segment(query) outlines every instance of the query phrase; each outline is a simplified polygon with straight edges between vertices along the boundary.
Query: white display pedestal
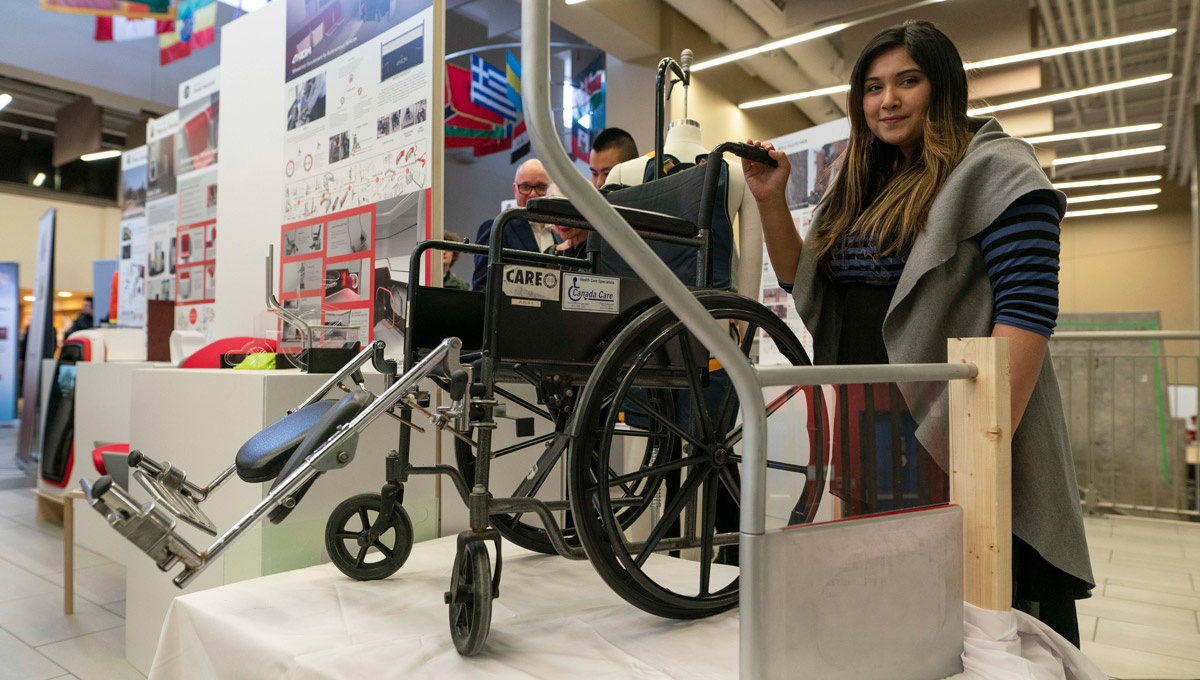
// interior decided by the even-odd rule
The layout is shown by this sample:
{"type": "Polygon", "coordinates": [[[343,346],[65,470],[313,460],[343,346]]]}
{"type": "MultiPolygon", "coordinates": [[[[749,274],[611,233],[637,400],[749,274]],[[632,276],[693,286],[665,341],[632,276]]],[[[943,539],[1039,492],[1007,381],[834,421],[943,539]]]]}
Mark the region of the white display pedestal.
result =
{"type": "MultiPolygon", "coordinates": [[[[74,463],[65,488],[55,490],[60,491],[80,488],[79,480],[84,477],[94,482],[100,474],[95,468],[91,453],[92,449],[101,445],[130,442],[130,415],[133,375],[135,371],[152,368],[166,368],[170,363],[126,362],[79,362],[76,367],[75,415],[74,419],[75,449],[74,463]]],[[[116,540],[112,530],[98,513],[88,511],[81,505],[75,515],[76,543],[117,563],[126,564],[129,544],[122,540],[116,540]]]]}
{"type": "MultiPolygon", "coordinates": [[[[131,447],[158,461],[168,461],[188,474],[189,480],[203,486],[234,461],[235,453],[247,439],[282,416],[323,383],[329,376],[302,374],[296,371],[188,370],[167,368],[135,371],[132,382],[131,447]]],[[[178,595],[328,561],[324,548],[325,521],[335,505],[353,494],[378,491],[384,482],[384,460],[386,452],[397,447],[398,422],[384,416],[360,436],[355,460],[348,468],[322,476],[286,520],[277,526],[265,520],[248,531],[183,592],[171,583],[172,576],[159,571],[150,559],[131,548],[127,560],[126,657],[140,672],[148,673],[168,606],[178,595]]],[[[248,484],[233,477],[201,506],[222,532],[264,497],[270,484],[248,484]]],[[[437,504],[433,477],[416,477],[407,484],[404,505],[413,522],[417,541],[432,538],[437,534],[437,504]]],[[[430,430],[413,435],[414,458],[425,464],[433,458],[435,437],[430,430]]],[[[214,539],[186,525],[178,531],[199,550],[207,547],[214,539]]],[[[377,393],[383,389],[383,376],[367,374],[368,387],[377,393]]],[[[134,481],[129,491],[142,503],[150,496],[134,481]]],[[[112,541],[125,540],[113,534],[112,541]]]]}

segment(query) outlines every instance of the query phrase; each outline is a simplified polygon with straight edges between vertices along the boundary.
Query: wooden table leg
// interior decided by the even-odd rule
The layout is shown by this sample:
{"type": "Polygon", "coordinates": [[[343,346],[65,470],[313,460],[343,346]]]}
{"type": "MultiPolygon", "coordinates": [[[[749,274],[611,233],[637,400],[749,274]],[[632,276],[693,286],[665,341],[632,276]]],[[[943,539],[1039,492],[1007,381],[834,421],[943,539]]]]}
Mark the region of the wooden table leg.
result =
{"type": "Polygon", "coordinates": [[[64,498],[63,508],[64,552],[64,615],[73,615],[73,565],[74,529],[73,506],[74,498],[68,493],[64,498]]]}

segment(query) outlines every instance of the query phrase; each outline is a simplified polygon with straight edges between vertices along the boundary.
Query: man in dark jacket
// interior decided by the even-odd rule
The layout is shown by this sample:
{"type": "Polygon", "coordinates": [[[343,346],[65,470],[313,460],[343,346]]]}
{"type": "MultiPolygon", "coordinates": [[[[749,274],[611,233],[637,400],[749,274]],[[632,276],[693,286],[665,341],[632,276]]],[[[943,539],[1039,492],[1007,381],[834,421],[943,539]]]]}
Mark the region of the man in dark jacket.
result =
{"type": "MultiPolygon", "coordinates": [[[[507,249],[514,249],[541,253],[549,246],[559,243],[561,239],[550,225],[536,224],[520,219],[509,221],[504,229],[502,246],[507,249]]],[[[513,194],[518,206],[523,208],[530,198],[545,196],[550,184],[550,179],[541,162],[532,158],[519,166],[514,179],[513,194]]],[[[470,289],[479,291],[484,289],[486,282],[487,256],[476,255],[474,271],[470,289]]],[[[489,244],[494,219],[489,219],[479,227],[475,242],[484,245],[489,244]]]]}

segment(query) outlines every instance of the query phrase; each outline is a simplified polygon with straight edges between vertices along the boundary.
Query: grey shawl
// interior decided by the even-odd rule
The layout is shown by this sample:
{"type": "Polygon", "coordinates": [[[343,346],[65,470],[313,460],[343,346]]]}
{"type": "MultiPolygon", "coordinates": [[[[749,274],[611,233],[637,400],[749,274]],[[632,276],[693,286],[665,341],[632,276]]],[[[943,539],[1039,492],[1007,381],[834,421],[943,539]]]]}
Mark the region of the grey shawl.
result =
{"type": "MultiPolygon", "coordinates": [[[[1053,190],[1028,143],[1006,134],[995,119],[971,119],[977,131],[961,161],[934,200],[926,226],[912,248],[883,324],[883,339],[891,363],[941,363],[946,361],[948,337],[987,337],[993,332],[994,298],[982,253],[973,238],[988,226],[1017,198],[1036,189],[1053,190]]],[[[1059,389],[1048,351],[1032,395],[1012,442],[1013,532],[1055,566],[1089,583],[1094,583],[1086,542],[1073,463],[1059,389]]],[[[796,307],[814,339],[815,364],[835,362],[843,313],[842,302],[830,279],[820,268],[811,247],[801,252],[794,288],[796,307]]],[[[900,386],[919,425],[917,436],[945,469],[945,391],[900,386]]],[[[1065,209],[1065,196],[1056,191],[1060,215],[1065,209]]],[[[812,220],[814,230],[820,218],[819,209],[812,220]]]]}

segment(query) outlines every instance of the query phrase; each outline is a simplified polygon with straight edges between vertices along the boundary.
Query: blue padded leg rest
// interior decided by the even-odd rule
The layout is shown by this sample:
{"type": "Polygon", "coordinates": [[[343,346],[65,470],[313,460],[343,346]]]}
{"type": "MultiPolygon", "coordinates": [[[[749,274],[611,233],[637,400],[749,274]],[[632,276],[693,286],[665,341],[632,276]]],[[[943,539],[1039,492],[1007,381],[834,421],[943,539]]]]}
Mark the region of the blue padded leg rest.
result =
{"type": "Polygon", "coordinates": [[[296,449],[304,440],[308,433],[337,402],[333,399],[314,403],[284,417],[256,434],[241,447],[237,453],[235,460],[237,474],[244,481],[254,483],[266,482],[276,478],[296,449]]]}

